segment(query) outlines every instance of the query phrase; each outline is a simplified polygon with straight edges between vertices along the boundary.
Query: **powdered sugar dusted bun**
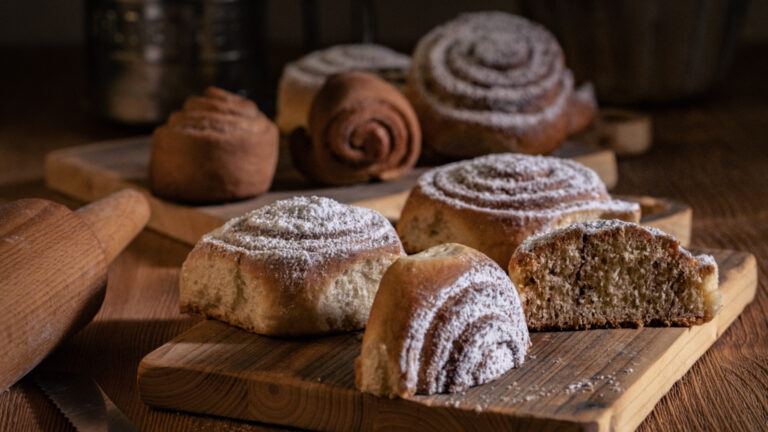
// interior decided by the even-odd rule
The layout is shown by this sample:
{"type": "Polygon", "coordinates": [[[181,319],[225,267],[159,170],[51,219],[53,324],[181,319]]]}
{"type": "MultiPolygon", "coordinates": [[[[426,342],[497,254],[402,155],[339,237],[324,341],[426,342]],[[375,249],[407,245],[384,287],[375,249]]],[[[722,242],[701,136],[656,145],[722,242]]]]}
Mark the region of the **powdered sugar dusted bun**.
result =
{"type": "Polygon", "coordinates": [[[491,260],[480,252],[460,244],[444,244],[415,255],[398,259],[385,273],[371,311],[370,319],[363,338],[361,354],[355,361],[356,386],[363,391],[389,397],[461,391],[493,380],[511,368],[520,366],[531,343],[517,292],[507,275],[491,260]]]}
{"type": "Polygon", "coordinates": [[[641,210],[637,204],[612,199],[595,172],[579,163],[554,157],[532,156],[517,154],[494,154],[442,166],[429,171],[422,176],[408,198],[396,228],[408,253],[420,251],[441,243],[456,242],[476,248],[489,256],[505,268],[513,251],[527,236],[582,221],[601,219],[619,219],[638,222],[641,210]]]}
{"type": "Polygon", "coordinates": [[[313,52],[285,66],[278,86],[276,123],[282,133],[288,134],[298,127],[306,127],[311,104],[315,94],[322,86],[328,76],[338,73],[350,71],[361,71],[375,74],[399,88],[403,87],[410,62],[410,57],[396,52],[386,47],[373,44],[350,44],[333,46],[325,49],[313,52]]]}
{"type": "Polygon", "coordinates": [[[393,228],[385,218],[375,211],[341,204],[331,199],[319,197],[296,197],[274,203],[232,220],[202,238],[184,263],[180,278],[180,297],[182,310],[215,318],[257,333],[271,335],[307,335],[360,329],[364,327],[380,278],[390,263],[403,254],[402,246],[393,228]]]}
{"type": "Polygon", "coordinates": [[[568,132],[568,108],[573,88],[572,73],[565,67],[563,52],[553,35],[543,27],[520,17],[501,12],[478,12],[465,14],[432,30],[419,41],[414,53],[408,80],[407,93],[419,115],[424,131],[425,144],[441,154],[451,157],[469,157],[495,152],[549,153],[561,143],[568,132]]]}

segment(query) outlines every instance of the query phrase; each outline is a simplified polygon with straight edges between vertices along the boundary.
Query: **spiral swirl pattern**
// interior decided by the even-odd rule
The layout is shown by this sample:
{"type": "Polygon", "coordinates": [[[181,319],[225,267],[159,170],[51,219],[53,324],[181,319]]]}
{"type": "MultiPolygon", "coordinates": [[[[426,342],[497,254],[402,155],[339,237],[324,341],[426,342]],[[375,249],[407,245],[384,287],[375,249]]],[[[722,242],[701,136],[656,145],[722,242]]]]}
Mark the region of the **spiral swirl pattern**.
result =
{"type": "Polygon", "coordinates": [[[592,209],[601,209],[613,211],[635,211],[638,205],[611,199],[604,185],[594,171],[576,162],[553,157],[535,156],[516,154],[495,154],[442,166],[425,173],[419,180],[418,185],[422,193],[431,198],[445,203],[454,208],[467,208],[503,217],[507,221],[515,221],[520,225],[529,223],[533,220],[554,221],[569,213],[592,209]]]}
{"type": "Polygon", "coordinates": [[[485,152],[521,151],[528,153],[549,152],[566,137],[567,129],[567,109],[573,86],[572,73],[565,67],[563,52],[553,35],[542,27],[523,18],[500,12],[467,13],[434,29],[420,40],[414,53],[409,80],[409,94],[423,123],[425,138],[438,152],[451,156],[476,156],[485,152]],[[475,129],[475,134],[465,136],[484,137],[493,141],[484,143],[466,142],[462,148],[453,148],[441,143],[450,139],[444,129],[449,122],[461,125],[475,129]]]}
{"type": "Polygon", "coordinates": [[[429,394],[460,391],[492,380],[523,363],[530,341],[521,304],[516,289],[507,275],[491,259],[474,249],[455,243],[438,245],[421,253],[398,259],[385,273],[373,305],[360,356],[356,362],[356,384],[362,390],[382,395],[429,394]]]}
{"type": "Polygon", "coordinates": [[[351,72],[333,76],[326,83],[313,102],[308,129],[308,137],[301,129],[292,136],[291,153],[296,167],[309,178],[319,183],[340,185],[367,181],[372,178],[391,179],[399,176],[415,164],[421,150],[421,132],[415,112],[401,93],[383,81],[369,74],[351,72]]]}
{"type": "Polygon", "coordinates": [[[313,196],[293,198],[276,202],[229,221],[225,225],[208,235],[204,240],[231,249],[235,249],[250,256],[278,263],[283,266],[291,279],[300,279],[303,272],[331,259],[344,259],[363,252],[386,248],[399,253],[402,249],[398,238],[391,224],[379,212],[359,207],[345,205],[328,198],[313,196]]]}
{"type": "Polygon", "coordinates": [[[452,284],[443,288],[432,298],[428,299],[410,323],[408,348],[403,354],[402,360],[407,364],[414,362],[419,367],[406,371],[406,380],[415,381],[417,393],[428,394],[463,391],[470,387],[490,381],[512,368],[522,364],[530,341],[517,292],[507,276],[495,267],[485,266],[464,274],[452,284]]]}

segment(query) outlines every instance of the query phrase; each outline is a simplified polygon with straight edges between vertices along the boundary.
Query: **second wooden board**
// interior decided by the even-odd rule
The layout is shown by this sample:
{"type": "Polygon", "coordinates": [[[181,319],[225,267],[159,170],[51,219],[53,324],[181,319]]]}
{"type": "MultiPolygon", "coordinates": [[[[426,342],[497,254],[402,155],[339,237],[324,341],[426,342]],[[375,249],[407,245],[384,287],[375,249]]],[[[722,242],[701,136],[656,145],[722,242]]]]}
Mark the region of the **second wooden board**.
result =
{"type": "MultiPolygon", "coordinates": [[[[91,202],[124,188],[133,188],[143,192],[150,201],[151,211],[150,228],[189,244],[194,244],[204,234],[221,225],[224,221],[280,199],[298,195],[320,195],[330,197],[344,203],[353,203],[386,197],[408,191],[425,168],[416,169],[402,178],[392,181],[331,188],[317,188],[307,182],[288,164],[282,162],[271,189],[268,193],[252,199],[219,205],[191,206],[173,203],[153,196],[148,189],[148,168],[151,141],[149,136],[99,143],[55,151],[47,155],[45,169],[46,184],[51,188],[84,201],[91,202]]],[[[566,143],[555,152],[557,156],[573,159],[595,170],[608,187],[615,185],[617,178],[616,161],[612,151],[590,147],[585,144],[566,143]]],[[[280,155],[283,161],[287,160],[286,155],[280,155]]]]}
{"type": "Polygon", "coordinates": [[[582,331],[532,333],[533,347],[521,368],[511,370],[495,381],[455,395],[414,396],[404,399],[379,398],[355,390],[353,362],[360,349],[361,333],[302,339],[283,339],[258,336],[216,321],[204,321],[146,356],[139,365],[138,382],[141,399],[151,406],[321,430],[479,430],[560,430],[623,431],[635,428],[670,388],[716,340],[754,298],[757,280],[755,258],[746,252],[712,251],[719,265],[724,307],[710,323],[689,328],[606,329],[582,331]]]}

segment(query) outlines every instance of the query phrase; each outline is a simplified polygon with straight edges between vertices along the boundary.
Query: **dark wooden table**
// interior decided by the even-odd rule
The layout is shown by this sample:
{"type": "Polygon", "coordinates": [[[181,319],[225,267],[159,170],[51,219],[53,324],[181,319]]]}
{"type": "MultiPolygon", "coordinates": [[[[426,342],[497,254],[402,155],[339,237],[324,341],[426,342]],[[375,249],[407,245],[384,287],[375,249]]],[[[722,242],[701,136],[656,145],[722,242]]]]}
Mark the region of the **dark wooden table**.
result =
{"type": "MultiPolygon", "coordinates": [[[[759,286],[756,299],[722,337],[665,396],[638,429],[645,431],[702,430],[766,430],[768,426],[768,85],[768,45],[742,49],[726,84],[701,101],[673,107],[650,109],[655,121],[654,148],[644,156],[620,159],[620,182],[615,192],[675,198],[689,203],[694,209],[693,246],[746,250],[758,256],[759,286]]],[[[178,312],[177,284],[178,270],[190,248],[153,232],[145,230],[110,267],[106,300],[96,319],[46,360],[46,366],[87,374],[94,377],[121,410],[141,428],[150,431],[243,431],[270,429],[262,425],[212,417],[160,411],[148,408],[139,399],[136,386],[136,367],[144,355],[198,321],[178,312]]],[[[79,204],[46,189],[42,181],[43,157],[47,151],[97,140],[135,135],[147,132],[110,125],[83,113],[82,57],[77,50],[61,49],[0,50],[3,66],[0,70],[0,202],[31,196],[53,199],[74,206],[79,204]]],[[[72,430],[71,426],[29,379],[24,379],[0,396],[0,431],[72,430]]]]}

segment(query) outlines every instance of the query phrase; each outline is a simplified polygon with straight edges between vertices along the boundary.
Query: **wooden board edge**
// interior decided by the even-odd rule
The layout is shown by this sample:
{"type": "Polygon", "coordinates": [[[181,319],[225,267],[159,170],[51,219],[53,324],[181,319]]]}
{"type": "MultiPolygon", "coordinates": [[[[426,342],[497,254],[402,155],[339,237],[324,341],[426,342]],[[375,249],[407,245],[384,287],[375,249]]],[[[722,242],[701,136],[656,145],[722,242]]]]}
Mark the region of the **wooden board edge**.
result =
{"type": "Polygon", "coordinates": [[[615,153],[611,150],[607,149],[599,149],[589,154],[571,157],[570,159],[580,163],[588,167],[597,173],[599,177],[605,185],[607,189],[611,190],[617,185],[619,176],[615,153]]]}
{"type": "Polygon", "coordinates": [[[149,355],[139,364],[138,387],[141,400],[148,405],[157,408],[228,417],[270,424],[314,430],[349,431],[398,430],[422,432],[426,430],[494,430],[505,431],[582,430],[605,430],[610,418],[608,410],[593,410],[594,418],[579,420],[540,417],[524,413],[507,414],[502,412],[483,411],[473,407],[430,407],[415,399],[391,399],[378,397],[347,388],[338,388],[332,398],[328,398],[328,388],[323,384],[288,378],[280,378],[267,374],[253,374],[260,378],[256,380],[190,368],[181,369],[164,365],[162,361],[155,362],[149,355]],[[246,411],[229,409],[239,404],[220,403],[211,408],[208,400],[189,399],[189,394],[226,394],[234,398],[245,398],[249,400],[248,406],[260,407],[246,411]],[[196,390],[188,393],[181,388],[179,393],[160,394],[160,398],[148,396],[147,388],[172,390],[167,386],[168,380],[187,383],[196,390]],[[346,417],[334,417],[330,414],[341,409],[357,414],[351,420],[346,417]],[[320,408],[311,414],[300,407],[309,401],[320,408]],[[205,380],[215,374],[216,379],[205,380]]]}
{"type": "Polygon", "coordinates": [[[726,260],[735,260],[739,263],[729,269],[729,280],[738,285],[733,287],[724,295],[723,304],[727,304],[710,323],[689,328],[682,337],[678,338],[652,366],[642,374],[612,406],[614,413],[611,417],[609,430],[620,431],[634,431],[653,409],[660,399],[668,393],[674,384],[682,378],[738,317],[753,300],[757,290],[757,268],[755,256],[746,252],[718,250],[705,251],[717,255],[727,254],[726,260]],[[650,388],[655,388],[660,390],[651,394],[646,391],[650,388]]]}
{"type": "Polygon", "coordinates": [[[146,188],[114,176],[111,172],[94,165],[87,164],[71,155],[73,149],[69,148],[47,153],[44,163],[45,183],[48,188],[86,202],[95,201],[120,190],[130,188],[140,192],[149,200],[151,217],[147,227],[167,236],[191,245],[195,244],[204,233],[214,229],[226,221],[196,209],[177,205],[160,199],[151,194],[146,188]],[[203,233],[200,229],[191,229],[190,226],[202,226],[207,228],[203,233]],[[167,209],[170,206],[174,207],[171,215],[167,209]]]}
{"type": "Polygon", "coordinates": [[[640,223],[643,225],[656,228],[671,235],[677,239],[683,247],[689,247],[691,242],[692,224],[692,210],[690,206],[680,201],[672,199],[647,196],[638,196],[628,195],[626,196],[617,196],[617,198],[636,202],[645,208],[657,208],[658,211],[642,216],[640,223]]]}

